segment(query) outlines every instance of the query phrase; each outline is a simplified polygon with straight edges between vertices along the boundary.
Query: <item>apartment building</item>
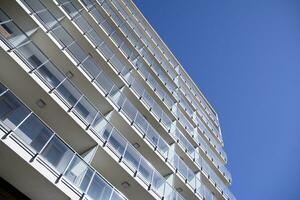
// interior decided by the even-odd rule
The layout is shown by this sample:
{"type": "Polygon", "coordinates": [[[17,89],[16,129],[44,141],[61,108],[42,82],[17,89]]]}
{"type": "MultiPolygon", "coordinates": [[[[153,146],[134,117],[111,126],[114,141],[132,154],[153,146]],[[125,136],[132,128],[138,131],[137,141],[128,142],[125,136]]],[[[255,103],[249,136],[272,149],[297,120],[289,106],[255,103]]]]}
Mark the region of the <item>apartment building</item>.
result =
{"type": "Polygon", "coordinates": [[[229,188],[232,181],[230,172],[226,168],[227,159],[217,113],[209,103],[178,61],[131,0],[1,0],[0,5],[0,112],[0,199],[28,199],[59,200],[63,199],[110,200],[150,200],[154,199],[173,200],[236,200],[229,188]]]}

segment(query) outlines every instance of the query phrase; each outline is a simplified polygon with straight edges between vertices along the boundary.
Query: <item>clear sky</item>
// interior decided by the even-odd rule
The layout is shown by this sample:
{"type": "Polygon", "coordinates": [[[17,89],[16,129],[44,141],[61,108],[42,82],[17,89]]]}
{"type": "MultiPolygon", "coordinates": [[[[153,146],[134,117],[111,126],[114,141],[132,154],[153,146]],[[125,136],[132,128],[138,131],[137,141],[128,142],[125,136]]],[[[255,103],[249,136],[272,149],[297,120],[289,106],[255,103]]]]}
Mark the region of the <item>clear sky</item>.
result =
{"type": "Polygon", "coordinates": [[[207,97],[219,114],[225,146],[225,150],[228,154],[229,160],[228,168],[232,172],[233,180],[232,190],[239,200],[300,200],[300,194],[300,66],[300,0],[153,0],[134,0],[143,13],[177,57],[185,68],[207,97]]]}

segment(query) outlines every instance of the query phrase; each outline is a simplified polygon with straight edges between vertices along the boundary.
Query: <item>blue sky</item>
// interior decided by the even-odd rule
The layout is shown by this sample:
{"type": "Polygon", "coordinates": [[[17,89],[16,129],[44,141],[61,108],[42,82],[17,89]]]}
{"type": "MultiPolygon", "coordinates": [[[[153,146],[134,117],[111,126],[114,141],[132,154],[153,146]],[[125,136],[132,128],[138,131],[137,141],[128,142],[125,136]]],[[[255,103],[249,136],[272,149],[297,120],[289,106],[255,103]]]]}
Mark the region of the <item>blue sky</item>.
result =
{"type": "Polygon", "coordinates": [[[300,118],[298,114],[300,110],[300,76],[300,0],[191,0],[187,1],[173,0],[135,0],[135,2],[166,43],[175,54],[187,71],[202,90],[219,114],[226,149],[229,159],[228,169],[232,172],[233,178],[232,190],[239,200],[300,200],[300,118]]]}

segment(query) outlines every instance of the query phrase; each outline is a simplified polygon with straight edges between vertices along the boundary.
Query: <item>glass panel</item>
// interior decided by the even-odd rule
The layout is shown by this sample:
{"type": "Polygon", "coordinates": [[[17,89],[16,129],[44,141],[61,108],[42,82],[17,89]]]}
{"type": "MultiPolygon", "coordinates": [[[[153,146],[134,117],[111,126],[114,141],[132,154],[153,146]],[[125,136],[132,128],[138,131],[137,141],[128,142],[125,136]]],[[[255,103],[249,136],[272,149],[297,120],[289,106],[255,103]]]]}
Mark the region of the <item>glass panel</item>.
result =
{"type": "Polygon", "coordinates": [[[77,10],[72,3],[64,3],[66,4],[62,4],[62,8],[66,11],[71,18],[73,18],[78,12],[77,10]]]}
{"type": "Polygon", "coordinates": [[[74,110],[80,117],[81,119],[85,121],[88,126],[91,123],[95,116],[97,112],[95,108],[94,108],[90,102],[89,103],[85,97],[82,97],[76,105],[75,104],[74,110]]]}
{"type": "Polygon", "coordinates": [[[112,196],[111,199],[112,200],[123,200],[124,198],[119,194],[115,191],[114,191],[112,196]]]}
{"type": "Polygon", "coordinates": [[[148,141],[150,142],[155,146],[157,145],[159,138],[158,134],[157,133],[154,129],[153,127],[149,126],[149,127],[146,134],[147,136],[148,141]]]}
{"type": "Polygon", "coordinates": [[[0,97],[0,118],[1,122],[7,126],[9,128],[13,130],[21,121],[25,119],[25,117],[29,115],[30,111],[9,91],[0,97]]]}
{"type": "Polygon", "coordinates": [[[96,85],[97,83],[98,87],[102,88],[106,93],[109,93],[113,87],[114,85],[114,84],[111,80],[105,73],[101,73],[97,78],[96,81],[96,85]]]}
{"type": "Polygon", "coordinates": [[[162,198],[164,189],[166,182],[165,184],[166,180],[157,172],[154,172],[153,175],[152,181],[152,185],[157,194],[161,196],[162,198]]]}
{"type": "Polygon", "coordinates": [[[108,146],[110,146],[115,153],[120,157],[123,153],[125,149],[126,144],[126,140],[118,134],[118,133],[114,128],[111,135],[109,138],[108,142],[108,146]]]}
{"type": "Polygon", "coordinates": [[[39,1],[33,0],[21,0],[23,1],[30,6],[30,9],[34,12],[38,11],[43,9],[44,7],[39,1]]]}
{"type": "Polygon", "coordinates": [[[81,1],[88,9],[93,6],[93,3],[89,0],[81,0],[81,1]]]}
{"type": "Polygon", "coordinates": [[[64,29],[62,26],[59,26],[57,27],[50,32],[59,42],[60,44],[61,45],[65,47],[72,43],[74,40],[64,29]]]}
{"type": "Polygon", "coordinates": [[[113,55],[114,55],[109,46],[104,43],[102,43],[98,48],[105,57],[105,58],[109,60],[113,55]]]}
{"type": "Polygon", "coordinates": [[[34,114],[31,114],[15,131],[15,132],[25,143],[29,145],[37,152],[39,152],[45,144],[50,138],[53,133],[50,129],[43,124],[34,114]]]}
{"type": "Polygon", "coordinates": [[[93,170],[78,156],[76,156],[72,161],[72,163],[71,163],[66,171],[64,176],[71,182],[76,186],[80,188],[83,192],[86,190],[88,185],[91,180],[93,174],[93,170]]]}
{"type": "Polygon", "coordinates": [[[148,127],[148,123],[146,119],[139,114],[141,113],[138,113],[136,118],[135,119],[135,123],[142,132],[146,134],[148,127]]]}
{"type": "Polygon", "coordinates": [[[104,20],[104,18],[99,11],[95,8],[94,8],[90,11],[97,22],[100,23],[104,20]]]}
{"type": "Polygon", "coordinates": [[[92,28],[84,18],[80,15],[78,17],[74,19],[75,22],[80,28],[83,32],[86,32],[92,29],[92,28]]]}
{"type": "Polygon", "coordinates": [[[141,160],[138,171],[138,176],[142,178],[142,179],[148,183],[151,183],[151,180],[153,172],[152,166],[148,164],[148,162],[143,159],[141,159],[141,160]]]}
{"type": "Polygon", "coordinates": [[[74,153],[70,150],[68,146],[67,146],[56,136],[55,135],[47,145],[43,151],[42,150],[41,156],[50,164],[60,173],[62,173],[67,166],[71,159],[74,153]]]}
{"type": "Polygon", "coordinates": [[[98,67],[97,65],[92,58],[89,58],[85,60],[82,64],[83,65],[81,65],[84,70],[90,77],[91,78],[93,79],[94,78],[101,72],[102,72],[98,67]]]}
{"type": "Polygon", "coordinates": [[[91,30],[85,34],[87,35],[87,36],[96,47],[100,45],[103,41],[104,40],[100,37],[99,36],[95,30],[91,30]]]}
{"type": "Polygon", "coordinates": [[[34,69],[39,66],[46,61],[47,61],[47,59],[35,45],[31,42],[27,44],[19,48],[18,47],[18,52],[30,65],[29,67],[32,69],[34,69]]]}
{"type": "Polygon", "coordinates": [[[47,10],[40,12],[33,15],[37,16],[37,19],[49,30],[53,28],[57,23],[57,20],[52,16],[48,10],[47,10]]]}
{"type": "Polygon", "coordinates": [[[112,189],[100,176],[96,175],[95,175],[88,190],[87,195],[93,199],[96,200],[109,200],[110,194],[111,196],[112,189]]]}
{"type": "Polygon", "coordinates": [[[124,158],[126,163],[133,171],[137,170],[139,163],[140,160],[140,156],[137,152],[132,146],[128,145],[124,154],[124,158]]]}
{"type": "Polygon", "coordinates": [[[157,145],[157,148],[161,155],[165,158],[167,158],[169,150],[169,147],[165,141],[161,138],[160,137],[157,145]]]}
{"type": "Polygon", "coordinates": [[[39,68],[36,72],[35,70],[35,74],[41,78],[50,89],[52,89],[56,87],[64,78],[64,76],[58,71],[56,67],[54,67],[52,63],[49,62],[39,68]]]}
{"type": "Polygon", "coordinates": [[[105,140],[107,140],[109,134],[112,129],[112,126],[104,119],[102,115],[98,113],[91,126],[92,130],[102,138],[105,140]]]}
{"type": "Polygon", "coordinates": [[[124,104],[123,105],[122,110],[124,110],[125,114],[126,112],[127,117],[133,121],[135,117],[137,112],[139,112],[136,109],[129,100],[125,97],[122,98],[126,98],[126,100],[124,104]]]}
{"type": "Polygon", "coordinates": [[[76,59],[78,63],[82,62],[88,55],[84,52],[82,48],[76,43],[74,43],[68,47],[68,49],[71,53],[73,57],[74,58],[76,59]]]}
{"type": "Polygon", "coordinates": [[[55,91],[61,96],[63,101],[70,107],[74,105],[77,102],[81,95],[79,91],[72,85],[70,81],[67,80],[63,82],[55,91]]]}

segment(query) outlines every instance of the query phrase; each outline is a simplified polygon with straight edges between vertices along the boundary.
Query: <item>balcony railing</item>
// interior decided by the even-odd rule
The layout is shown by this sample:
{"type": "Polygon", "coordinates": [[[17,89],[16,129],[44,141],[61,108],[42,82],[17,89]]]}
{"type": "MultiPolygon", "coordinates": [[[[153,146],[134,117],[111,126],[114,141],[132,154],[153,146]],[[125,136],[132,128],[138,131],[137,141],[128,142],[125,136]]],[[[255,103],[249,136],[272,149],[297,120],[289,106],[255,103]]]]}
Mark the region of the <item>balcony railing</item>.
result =
{"type": "MultiPolygon", "coordinates": [[[[64,105],[67,112],[73,113],[82,123],[86,127],[85,129],[92,131],[100,140],[110,148],[119,159],[119,161],[125,164],[155,193],[159,196],[167,198],[173,196],[179,199],[183,199],[166,181],[154,168],[148,161],[144,159],[138,151],[120,134],[118,130],[111,125],[103,115],[73,84],[67,77],[55,67],[33,42],[29,40],[25,33],[12,22],[4,23],[11,30],[19,30],[15,32],[19,34],[8,38],[1,35],[1,40],[8,45],[10,51],[15,53],[24,63],[28,68],[28,72],[37,76],[48,88],[48,93],[54,94],[64,105]],[[25,40],[19,46],[15,46],[15,38],[19,36],[24,36],[25,40]],[[46,64],[37,64],[36,60],[40,60],[41,57],[47,60],[46,64]]],[[[112,88],[110,91],[114,91],[112,88]]]]}
{"type": "MultiPolygon", "coordinates": [[[[45,58],[45,63],[49,64],[48,68],[41,61],[36,67],[37,56],[43,58],[38,51],[34,48],[32,43],[28,41],[18,47],[12,47],[20,56],[24,60],[30,64],[32,72],[37,73],[36,75],[45,79],[47,83],[46,83],[53,93],[63,96],[65,92],[67,97],[61,97],[60,99],[68,106],[70,110],[74,110],[79,116],[81,112],[86,114],[83,116],[84,123],[90,126],[93,121],[97,118],[93,116],[96,111],[95,111],[92,106],[87,106],[84,112],[79,109],[79,111],[75,108],[81,108],[85,105],[89,105],[87,99],[81,94],[73,88],[71,82],[61,76],[57,70],[51,68],[54,66],[45,58]],[[27,53],[18,52],[20,49],[28,44],[28,47],[23,50],[27,53]],[[37,52],[36,54],[32,53],[28,58],[28,49],[33,52],[37,52]],[[32,65],[32,54],[36,57],[32,65]],[[52,72],[51,76],[45,73],[47,72],[52,72]],[[46,79],[42,74],[46,75],[46,79]]],[[[84,67],[86,62],[86,71],[89,75],[93,74],[92,80],[99,85],[103,86],[101,81],[105,80],[103,76],[105,77],[104,73],[94,64],[90,58],[86,56],[80,51],[80,47],[72,40],[63,34],[63,28],[56,23],[55,20],[49,20],[46,24],[52,26],[56,25],[54,29],[48,32],[54,37],[55,32],[59,33],[62,38],[58,41],[63,45],[62,49],[73,53],[74,58],[79,62],[80,67],[84,67]],[[64,42],[68,42],[65,45],[64,42]]],[[[134,109],[131,108],[130,103],[127,99],[119,98],[122,94],[118,94],[118,88],[113,84],[108,81],[105,81],[106,92],[114,101],[118,105],[120,109],[124,110],[124,113],[132,119],[138,124],[140,123],[140,127],[148,137],[158,148],[162,153],[162,155],[165,155],[168,146],[164,144],[164,141],[156,137],[157,133],[147,126],[145,127],[145,125],[143,117],[139,117],[137,113],[134,115],[134,109]]],[[[172,155],[171,151],[171,157],[168,157],[169,162],[188,180],[193,183],[193,179],[189,170],[177,155],[172,155]]],[[[39,12],[37,13],[32,13],[32,15],[36,16],[43,12],[39,12]]],[[[48,19],[42,18],[47,22],[48,19]]]]}
{"type": "Polygon", "coordinates": [[[22,147],[27,149],[34,156],[33,159],[40,158],[50,169],[56,173],[58,178],[56,182],[62,179],[68,182],[68,186],[77,191],[83,200],[85,198],[93,200],[99,199],[118,200],[125,200],[127,198],[115,188],[100,174],[68,145],[50,128],[8,89],[0,83],[0,126],[4,129],[6,133],[5,137],[9,136],[14,138],[22,144],[22,147]]]}
{"type": "MultiPolygon", "coordinates": [[[[136,13],[133,12],[134,8],[132,7],[131,2],[123,1],[121,1],[128,9],[132,16],[132,18],[136,18],[137,23],[134,22],[131,18],[126,12],[117,0],[112,0],[113,3],[117,6],[118,10],[122,11],[122,15],[127,16],[124,18],[126,18],[131,26],[136,28],[140,34],[140,32],[143,32],[134,24],[139,24],[145,32],[146,33],[148,34],[150,38],[153,43],[147,43],[147,44],[152,51],[155,57],[157,57],[157,55],[164,55],[168,61],[168,64],[171,64],[171,66],[165,65],[161,65],[165,67],[167,72],[172,71],[169,67],[173,67],[177,73],[178,76],[183,76],[183,75],[180,70],[181,70],[181,66],[175,58],[171,54],[169,50],[164,44],[164,42],[162,46],[159,45],[160,42],[154,40],[159,40],[157,34],[153,34],[149,33],[148,29],[145,28],[146,24],[148,25],[149,24],[142,19],[144,18],[137,17],[136,13]],[[161,52],[154,51],[152,50],[156,50],[156,49],[161,52]]],[[[208,109],[207,113],[208,112],[214,121],[217,117],[215,112],[211,107],[206,101],[201,92],[198,91],[192,83],[192,80],[188,79],[186,82],[190,81],[189,87],[193,92],[195,97],[197,98],[197,97],[201,98],[201,103],[203,101],[205,110],[208,109]],[[212,117],[210,113],[214,114],[213,115],[212,117]],[[198,93],[198,95],[195,94],[198,93]]],[[[148,41],[149,40],[144,40],[144,38],[140,38],[144,41],[148,41]]],[[[149,25],[151,30],[152,29],[150,25],[149,25]]],[[[170,76],[173,77],[175,76],[170,76]]]]}

